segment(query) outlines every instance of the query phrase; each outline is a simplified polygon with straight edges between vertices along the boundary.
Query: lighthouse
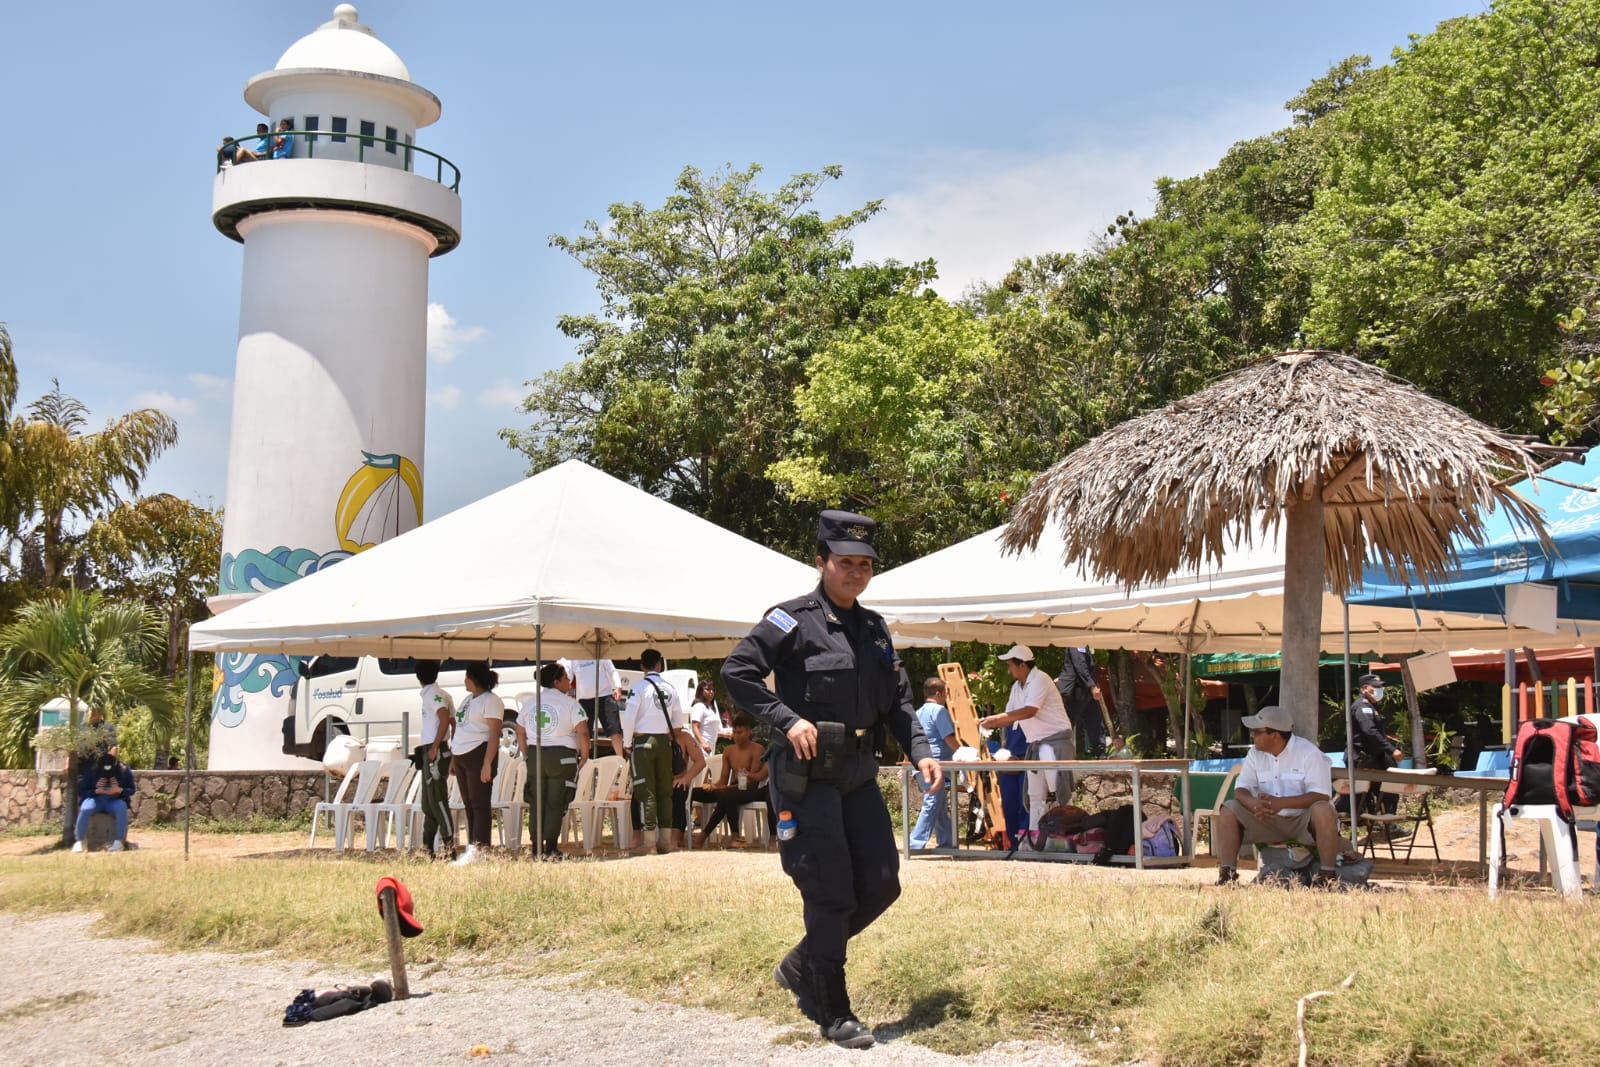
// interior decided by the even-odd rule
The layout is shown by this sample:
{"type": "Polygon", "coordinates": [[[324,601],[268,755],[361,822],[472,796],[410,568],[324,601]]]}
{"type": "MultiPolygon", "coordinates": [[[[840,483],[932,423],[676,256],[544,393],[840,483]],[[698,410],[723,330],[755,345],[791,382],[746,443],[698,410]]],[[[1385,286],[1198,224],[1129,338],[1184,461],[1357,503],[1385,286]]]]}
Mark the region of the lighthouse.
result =
{"type": "MultiPolygon", "coordinates": [[[[213,221],[220,233],[243,244],[243,267],[222,551],[215,612],[313,573],[422,523],[428,264],[460,242],[459,174],[453,164],[417,141],[417,132],[440,118],[440,100],[413,80],[405,63],[363,23],[353,5],[339,4],[328,21],[287,48],[273,69],[248,79],[243,98],[284,141],[261,154],[253,136],[238,139],[248,151],[219,152],[213,190],[213,221]]],[[[305,767],[305,760],[284,754],[283,724],[298,666],[291,656],[246,653],[220,656],[212,702],[209,767],[220,770],[305,767]]]]}

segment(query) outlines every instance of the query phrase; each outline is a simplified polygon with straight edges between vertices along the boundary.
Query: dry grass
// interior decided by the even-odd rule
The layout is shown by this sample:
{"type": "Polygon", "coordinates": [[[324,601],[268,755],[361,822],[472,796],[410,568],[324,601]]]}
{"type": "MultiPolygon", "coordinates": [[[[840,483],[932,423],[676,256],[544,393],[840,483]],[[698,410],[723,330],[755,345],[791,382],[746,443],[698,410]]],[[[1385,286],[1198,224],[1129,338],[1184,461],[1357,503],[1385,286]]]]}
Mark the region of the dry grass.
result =
{"type": "MultiPolygon", "coordinates": [[[[1490,903],[1480,888],[1343,895],[1204,887],[1121,872],[1029,864],[918,862],[908,868],[903,900],[852,946],[851,980],[859,1013],[885,1033],[958,1054],[1018,1036],[1039,1036],[1077,1046],[1101,1061],[1167,1064],[1285,1064],[1296,1059],[1295,1012],[1299,997],[1358,972],[1352,988],[1311,1004],[1307,1024],[1312,1064],[1570,1064],[1593,1061],[1600,1030],[1593,1011],[1600,932],[1591,903],[1563,904],[1548,894],[1518,893],[1490,903]]],[[[0,902],[14,911],[99,911],[104,932],[150,937],[173,947],[273,952],[378,970],[385,967],[373,893],[376,877],[396,872],[412,890],[427,934],[407,946],[416,972],[493,962],[500,973],[570,974],[652,998],[792,1021],[793,1005],[769,981],[772,963],[800,934],[798,899],[773,856],[722,853],[620,862],[496,863],[457,869],[386,857],[369,863],[308,856],[182,859],[150,851],[117,857],[18,855],[0,857],[0,902]]]]}

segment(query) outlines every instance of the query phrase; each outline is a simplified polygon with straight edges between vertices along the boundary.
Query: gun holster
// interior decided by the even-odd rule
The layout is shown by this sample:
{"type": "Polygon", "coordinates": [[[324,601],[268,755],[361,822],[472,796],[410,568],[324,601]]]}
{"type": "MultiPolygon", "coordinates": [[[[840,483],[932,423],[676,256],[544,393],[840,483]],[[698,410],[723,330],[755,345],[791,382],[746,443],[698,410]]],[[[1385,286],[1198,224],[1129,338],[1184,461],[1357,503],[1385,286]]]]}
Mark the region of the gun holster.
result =
{"type": "Polygon", "coordinates": [[[775,746],[769,757],[772,780],[782,795],[798,800],[804,797],[809,784],[811,760],[800,760],[786,742],[775,746]]]}

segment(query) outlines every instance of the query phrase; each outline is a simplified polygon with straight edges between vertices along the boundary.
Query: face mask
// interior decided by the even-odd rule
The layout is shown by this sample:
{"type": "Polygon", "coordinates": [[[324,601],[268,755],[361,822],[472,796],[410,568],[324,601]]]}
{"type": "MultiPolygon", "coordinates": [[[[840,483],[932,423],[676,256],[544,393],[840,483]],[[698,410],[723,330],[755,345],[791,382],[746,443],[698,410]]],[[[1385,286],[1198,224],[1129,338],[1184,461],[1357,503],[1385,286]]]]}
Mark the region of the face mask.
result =
{"type": "Polygon", "coordinates": [[[1382,701],[1385,692],[1384,687],[1373,687],[1372,699],[1375,701],[1382,701]]]}

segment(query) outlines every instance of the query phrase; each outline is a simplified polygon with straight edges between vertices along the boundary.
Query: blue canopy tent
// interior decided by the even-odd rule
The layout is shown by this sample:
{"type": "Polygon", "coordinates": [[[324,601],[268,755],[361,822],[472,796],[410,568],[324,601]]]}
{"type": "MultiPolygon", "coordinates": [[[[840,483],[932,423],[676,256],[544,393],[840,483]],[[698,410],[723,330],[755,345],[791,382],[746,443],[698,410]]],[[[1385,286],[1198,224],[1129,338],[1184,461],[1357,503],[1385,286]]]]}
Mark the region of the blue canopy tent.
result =
{"type": "MultiPolygon", "coordinates": [[[[1362,576],[1361,587],[1346,598],[1352,604],[1411,607],[1416,610],[1449,611],[1508,619],[1508,591],[1522,584],[1555,586],[1557,630],[1572,635],[1572,644],[1585,643],[1582,623],[1600,621],[1600,463],[1562,462],[1535,478],[1522,481],[1511,487],[1519,496],[1542,509],[1554,550],[1550,551],[1525,528],[1515,523],[1504,509],[1487,518],[1484,545],[1456,544],[1460,565],[1455,578],[1426,590],[1414,577],[1395,583],[1380,567],[1369,564],[1362,576]]],[[[1585,460],[1600,456],[1600,447],[1587,453],[1585,460]]]]}

